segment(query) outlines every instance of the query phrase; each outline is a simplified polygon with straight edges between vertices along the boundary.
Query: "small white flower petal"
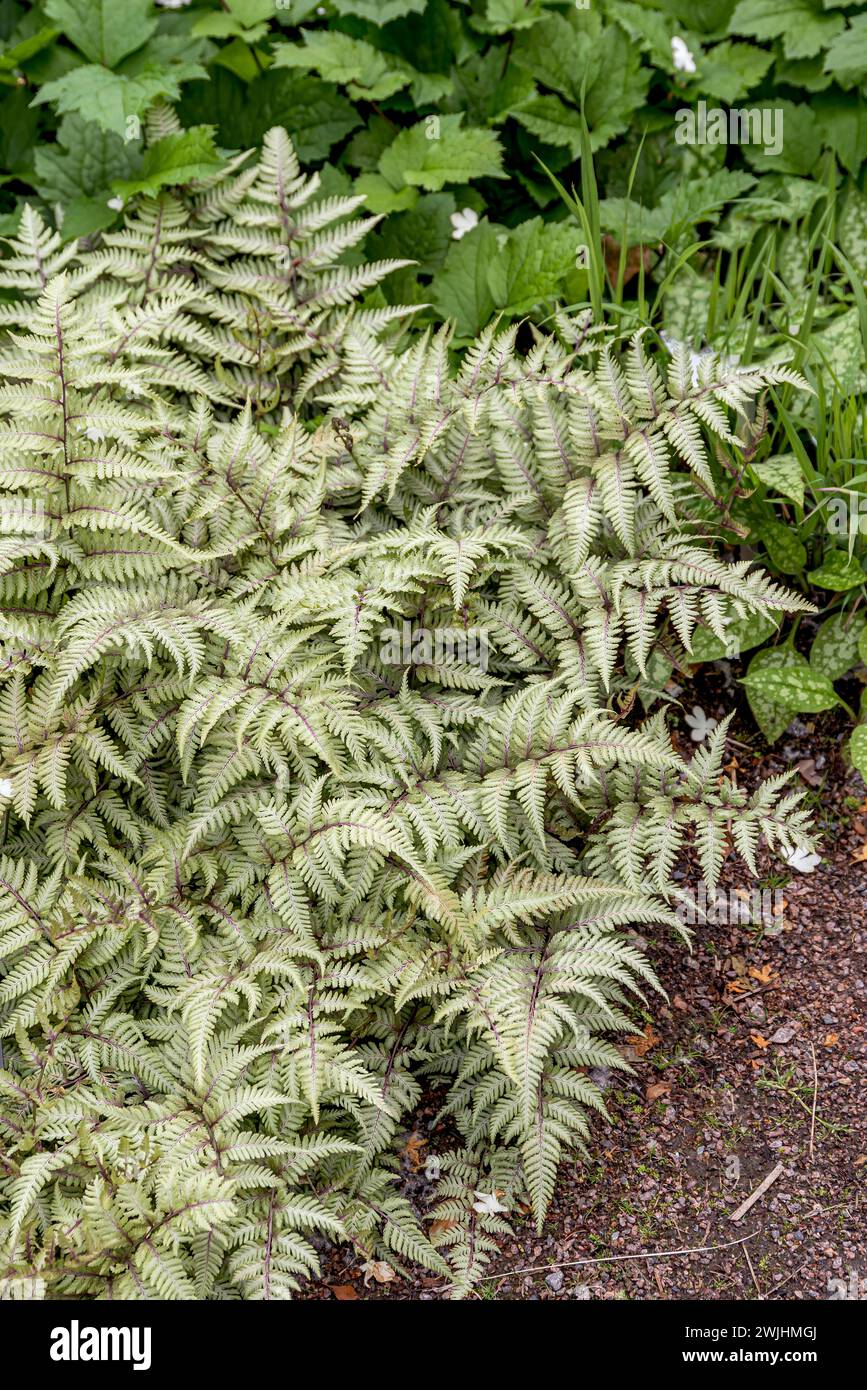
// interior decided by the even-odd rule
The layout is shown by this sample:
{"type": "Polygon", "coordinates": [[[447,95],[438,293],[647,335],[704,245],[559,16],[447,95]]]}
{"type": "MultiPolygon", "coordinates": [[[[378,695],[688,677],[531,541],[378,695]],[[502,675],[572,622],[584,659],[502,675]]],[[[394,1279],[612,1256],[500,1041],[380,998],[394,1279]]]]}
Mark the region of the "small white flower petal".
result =
{"type": "Polygon", "coordinates": [[[821,861],[821,854],[808,852],[803,849],[797,847],[781,854],[790,867],[801,873],[811,873],[821,861]]]}
{"type": "Polygon", "coordinates": [[[501,1204],[496,1193],[484,1193],[477,1191],[474,1194],[478,1200],[473,1204],[473,1209],[480,1214],[492,1215],[505,1212],[509,1209],[501,1204]]]}
{"type": "Polygon", "coordinates": [[[115,196],[107,200],[107,206],[111,209],[118,212],[122,210],[124,206],[124,200],[119,196],[115,196]]]}
{"type": "Polygon", "coordinates": [[[680,36],[675,36],[671,39],[672,59],[676,70],[691,73],[696,72],[696,66],[694,58],[684,40],[680,36]]]}
{"type": "Polygon", "coordinates": [[[702,708],[696,705],[692,709],[690,714],[685,715],[685,722],[690,727],[692,740],[696,742],[702,742],[717,725],[717,720],[711,716],[707,716],[702,708]]]}
{"type": "Polygon", "coordinates": [[[450,221],[453,227],[452,238],[457,240],[462,238],[468,232],[478,225],[478,215],[473,209],[467,207],[450,215],[450,221]]]}

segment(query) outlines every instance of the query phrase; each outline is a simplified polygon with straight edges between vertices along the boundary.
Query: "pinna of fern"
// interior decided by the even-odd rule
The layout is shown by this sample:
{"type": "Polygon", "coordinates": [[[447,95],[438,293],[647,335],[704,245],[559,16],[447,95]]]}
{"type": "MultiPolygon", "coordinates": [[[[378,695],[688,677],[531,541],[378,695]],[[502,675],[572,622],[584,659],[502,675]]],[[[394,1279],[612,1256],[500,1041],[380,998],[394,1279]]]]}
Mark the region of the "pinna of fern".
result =
{"type": "Polygon", "coordinates": [[[3,789],[0,879],[0,1128],[0,1278],[43,1278],[53,1297],[287,1298],[318,1262],[310,1237],[352,1241],[365,1259],[426,1264],[461,1294],[482,1273],[511,1202],[526,1194],[541,1224],[565,1153],[581,1152],[601,1098],[589,1070],[623,1063],[611,1040],[657,980],[629,929],[677,929],[674,860],[691,843],[712,886],[731,844],[754,872],[760,843],[787,848],[810,842],[804,808],[777,780],[747,794],[722,773],[725,727],[690,761],[673,747],[663,718],[613,706],[628,654],[642,672],[657,648],[687,650],[699,621],[720,635],[741,615],[799,606],[753,567],[721,562],[699,506],[710,437],[738,447],[731,419],[777,374],[705,361],[699,381],[647,345],[567,320],[522,352],[513,330],[488,332],[457,360],[445,333],[393,352],[382,391],[327,385],[324,420],[261,422],[251,402],[235,415],[181,377],[172,391],[170,355],[143,322],[137,366],[104,350],[113,337],[98,296],[70,265],[17,313],[0,351],[0,466],[5,532],[0,547],[0,785],[3,789]],[[441,1221],[430,1233],[400,1188],[396,1149],[426,1088],[441,1088],[461,1145],[442,1158],[441,1221]],[[490,662],[436,649],[421,662],[387,653],[381,635],[401,628],[487,629],[490,662]]]}

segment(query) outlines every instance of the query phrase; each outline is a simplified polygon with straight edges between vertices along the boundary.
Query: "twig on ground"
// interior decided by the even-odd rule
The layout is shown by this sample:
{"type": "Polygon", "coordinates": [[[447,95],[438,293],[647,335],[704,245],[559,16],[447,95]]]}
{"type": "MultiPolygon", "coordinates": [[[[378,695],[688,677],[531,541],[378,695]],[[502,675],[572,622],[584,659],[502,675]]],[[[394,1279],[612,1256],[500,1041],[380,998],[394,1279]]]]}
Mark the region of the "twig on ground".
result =
{"type": "Polygon", "coordinates": [[[651,1260],[716,1251],[743,1244],[761,1234],[759,1229],[751,1234],[719,1244],[654,1252],[646,1252],[600,1257],[588,1257],[572,1261],[516,1269],[489,1277],[495,1281],[522,1275],[591,1264],[611,1263],[632,1260],[651,1260]]]}
{"type": "Polygon", "coordinates": [[[759,1299],[763,1299],[763,1295],[760,1287],[758,1283],[752,1263],[750,1259],[747,1247],[745,1244],[742,1248],[747,1262],[752,1279],[754,1285],[759,1299]]]}
{"type": "Polygon", "coordinates": [[[769,1298],[783,1287],[789,1282],[811,1262],[807,1259],[794,1271],[783,1280],[772,1288],[765,1297],[769,1298]]]}
{"type": "Polygon", "coordinates": [[[739,1222],[755,1203],[779,1177],[784,1172],[784,1166],[781,1161],[763,1180],[755,1190],[730,1217],[731,1222],[739,1222]]]}
{"type": "Polygon", "coordinates": [[[813,1159],[815,1134],[818,1088],[818,1078],[815,1045],[811,1040],[810,1045],[812,1058],[814,1083],[811,1118],[811,1127],[809,1145],[809,1156],[811,1160],[813,1159]]]}

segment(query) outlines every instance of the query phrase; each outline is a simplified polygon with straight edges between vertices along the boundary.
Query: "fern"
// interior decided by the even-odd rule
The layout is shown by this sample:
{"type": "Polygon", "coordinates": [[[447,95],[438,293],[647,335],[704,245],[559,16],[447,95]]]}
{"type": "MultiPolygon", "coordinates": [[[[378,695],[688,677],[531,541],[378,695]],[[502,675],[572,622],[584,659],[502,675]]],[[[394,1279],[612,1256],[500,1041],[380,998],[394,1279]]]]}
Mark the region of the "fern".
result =
{"type": "MultiPolygon", "coordinates": [[[[351,265],[344,258],[381,219],[356,215],[363,196],[316,199],[320,175],[303,175],[287,132],[277,126],[266,135],[260,158],[252,164],[247,153],[238,156],[214,175],[186,187],[136,199],[126,208],[122,230],[105,234],[100,245],[78,253],[74,243],[64,248],[31,208],[25,210],[19,235],[11,241],[12,255],[0,266],[0,285],[26,297],[41,294],[52,274],[69,267],[78,288],[86,287],[100,323],[106,361],[137,366],[169,359],[172,372],[164,379],[175,397],[179,386],[227,407],[250,401],[257,416],[300,407],[314,389],[340,376],[351,359],[353,383],[361,375],[372,389],[384,379],[377,365],[376,339],[387,326],[410,312],[405,306],[359,309],[356,302],[393,270],[411,263],[400,259],[351,265]]],[[[155,107],[147,131],[153,142],[181,129],[169,108],[155,107]]],[[[4,321],[20,322],[20,312],[7,305],[4,321]]]]}
{"type": "Polygon", "coordinates": [[[689,762],[673,749],[661,713],[643,720],[613,699],[663,654],[687,652],[698,622],[723,635],[746,614],[800,604],[749,565],[725,563],[716,550],[703,493],[709,439],[737,448],[732,421],[781,370],[736,369],[707,357],[696,383],[677,352],[568,319],[519,351],[515,332],[494,330],[457,355],[444,333],[403,348],[374,341],[370,319],[359,336],[341,304],[382,270],[327,272],[352,234],[332,230],[347,208],[311,203],[284,136],[271,137],[260,162],[188,195],[142,206],[106,245],[67,257],[32,221],[15,253],[20,297],[0,350],[0,1278],[43,1278],[52,1297],[288,1298],[318,1268],[317,1241],[350,1241],[364,1258],[426,1265],[460,1296],[485,1272],[505,1215],[526,1197],[541,1224],[563,1155],[581,1151],[602,1098],[588,1073],[621,1063],[608,1037],[630,1027],[633,1002],[659,986],[627,929],[637,923],[678,926],[674,862],[694,842],[710,885],[733,844],[753,872],[760,842],[781,848],[810,843],[800,799],[777,778],[748,796],[721,773],[726,728],[689,762]],[[461,1145],[443,1157],[437,1207],[423,1214],[406,1199],[395,1154],[406,1122],[427,1087],[441,1088],[461,1145]],[[489,661],[462,651],[386,652],[383,633],[484,628],[489,661]],[[261,372],[232,335],[254,302],[269,319],[270,365],[261,372]],[[305,309],[284,274],[277,289],[274,251],[301,238],[305,309]],[[328,324],[330,346],[319,358],[300,345],[313,322],[328,324]],[[141,254],[161,226],[154,277],[141,276],[141,254]],[[362,336],[382,370],[375,393],[363,366],[362,336]],[[35,249],[56,274],[34,281],[25,266],[35,249]]]}

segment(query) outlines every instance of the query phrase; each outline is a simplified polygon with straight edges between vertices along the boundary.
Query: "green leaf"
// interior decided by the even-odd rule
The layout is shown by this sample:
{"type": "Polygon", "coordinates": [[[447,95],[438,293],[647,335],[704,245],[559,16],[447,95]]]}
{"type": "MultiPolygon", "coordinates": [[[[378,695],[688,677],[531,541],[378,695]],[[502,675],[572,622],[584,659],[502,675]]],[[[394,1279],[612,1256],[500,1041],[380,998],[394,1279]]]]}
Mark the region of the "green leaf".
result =
{"type": "Polygon", "coordinates": [[[90,62],[113,68],[124,58],[144,45],[156,30],[157,20],[150,0],[123,0],[122,4],[114,0],[48,0],[45,7],[46,15],[62,29],[66,37],[90,62]]]}
{"type": "Polygon", "coordinates": [[[864,355],[860,315],[856,304],[833,318],[830,325],[812,335],[812,348],[831,379],[831,384],[844,394],[852,394],[859,382],[864,355]]]}
{"type": "Polygon", "coordinates": [[[867,576],[857,558],[842,551],[832,551],[825,555],[821,565],[808,573],[808,578],[818,587],[838,592],[845,592],[867,582],[867,576]]]}
{"type": "Polygon", "coordinates": [[[510,232],[497,235],[498,250],[489,267],[488,279],[495,306],[513,315],[524,315],[538,304],[556,296],[561,289],[563,279],[575,266],[577,247],[580,239],[574,227],[566,223],[545,223],[538,217],[522,223],[510,232]]]}
{"type": "Polygon", "coordinates": [[[852,174],[856,174],[867,157],[867,105],[859,95],[838,93],[817,97],[814,105],[820,130],[826,142],[835,152],[842,166],[852,174]]]}
{"type": "Polygon", "coordinates": [[[863,778],[867,781],[867,724],[861,723],[853,730],[849,745],[849,751],[852,762],[863,778]]]}
{"type": "Polygon", "coordinates": [[[590,33],[581,32],[563,15],[557,13],[519,34],[512,50],[512,61],[528,71],[535,80],[551,90],[564,96],[574,104],[580,106],[582,83],[585,75],[595,75],[596,70],[592,65],[593,42],[590,33]]]}
{"type": "Polygon", "coordinates": [[[603,31],[600,41],[593,46],[593,63],[588,72],[588,80],[584,102],[584,113],[590,132],[590,148],[594,151],[605,146],[609,141],[629,128],[630,120],[645,102],[651,78],[650,69],[642,65],[639,53],[635,46],[619,28],[612,26],[603,31]]]}
{"type": "Polygon", "coordinates": [[[788,58],[810,57],[818,53],[830,43],[844,26],[843,16],[824,14],[821,0],[740,0],[730,23],[730,32],[762,39],[780,37],[783,41],[783,51],[788,58]]]}
{"type": "Polygon", "coordinates": [[[75,197],[63,207],[63,216],[60,230],[63,241],[68,242],[82,237],[89,236],[110,226],[118,218],[118,212],[110,207],[105,199],[96,199],[85,197],[75,197]]]}
{"type": "Polygon", "coordinates": [[[822,142],[816,115],[808,104],[777,100],[754,103],[751,109],[771,113],[771,131],[782,128],[782,149],[776,153],[766,153],[762,145],[743,145],[744,154],[752,166],[760,170],[779,174],[812,175],[821,152],[822,142]]]}
{"type": "Polygon", "coordinates": [[[97,65],[83,65],[58,79],[43,86],[34,99],[33,105],[55,102],[60,114],[79,113],[85,120],[94,121],[103,129],[124,136],[129,115],[141,116],[156,99],[177,100],[180,95],[180,76],[166,70],[144,72],[136,77],[121,76],[97,65]]]}
{"type": "Polygon", "coordinates": [[[531,27],[542,17],[542,0],[487,0],[484,18],[478,25],[487,32],[503,34],[531,27]]]}
{"type": "Polygon", "coordinates": [[[426,6],[428,0],[332,0],[333,7],[337,14],[342,15],[356,16],[380,26],[412,14],[421,14],[426,6]]]}
{"type": "Polygon", "coordinates": [[[754,670],[752,664],[748,673],[742,680],[747,689],[775,706],[795,712],[815,713],[832,708],[838,703],[838,697],[830,680],[806,667],[794,664],[771,669],[754,670]]]}
{"type": "Polygon", "coordinates": [[[849,614],[837,613],[824,622],[818,630],[811,649],[809,659],[811,668],[831,681],[842,678],[857,664],[859,657],[859,641],[867,631],[867,623],[864,618],[849,614]]]}
{"type": "Polygon", "coordinates": [[[30,36],[14,43],[0,53],[0,71],[10,72],[22,67],[33,57],[52,44],[62,31],[56,28],[43,26],[30,36]]]}
{"type": "Polygon", "coordinates": [[[747,683],[750,677],[775,671],[797,669],[800,673],[809,672],[809,665],[806,659],[792,648],[786,647],[765,648],[756,653],[750,661],[747,677],[744,682],[750,708],[757,723],[768,743],[774,743],[787,728],[798,709],[772,699],[766,692],[747,683]]]}
{"type": "Polygon", "coordinates": [[[707,51],[701,60],[700,77],[702,91],[728,105],[732,104],[744,97],[761,82],[773,61],[773,53],[747,43],[730,40],[716,45],[707,51]]]}
{"type": "Polygon", "coordinates": [[[804,502],[804,481],[800,463],[793,454],[773,455],[760,463],[752,464],[752,470],[765,486],[802,506],[804,502]]]}
{"type": "Polygon", "coordinates": [[[498,252],[495,230],[484,218],[476,228],[454,243],[448,253],[444,267],[434,278],[432,286],[432,298],[437,311],[445,318],[454,319],[459,337],[473,337],[490,320],[495,308],[488,277],[488,268],[498,252]]]}
{"type": "Polygon", "coordinates": [[[374,214],[380,214],[404,211],[414,207],[419,197],[419,193],[417,187],[405,186],[397,190],[379,173],[367,173],[361,175],[355,182],[355,192],[365,196],[367,209],[374,214]]]}
{"type": "Polygon", "coordinates": [[[497,47],[492,45],[485,55],[477,56],[453,71],[452,80],[454,92],[461,106],[466,110],[468,123],[475,125],[497,125],[516,114],[536,96],[536,87],[529,73],[510,63],[503,69],[502,56],[497,47]]]}
{"type": "Polygon", "coordinates": [[[512,113],[516,121],[549,145],[567,147],[574,159],[581,151],[581,125],[580,112],[574,107],[567,105],[558,95],[544,94],[527,101],[517,110],[512,113]]]}
{"type": "Polygon", "coordinates": [[[274,0],[227,0],[229,10],[242,24],[248,28],[267,21],[273,17],[275,8],[274,0]]]}
{"type": "Polygon", "coordinates": [[[807,558],[806,548],[799,539],[796,531],[780,522],[768,521],[756,529],[756,533],[765,546],[769,557],[774,566],[784,574],[797,574],[802,570],[807,558]]]}
{"type": "Polygon", "coordinates": [[[228,38],[236,38],[247,44],[255,44],[261,42],[268,34],[268,24],[260,23],[248,27],[235,15],[223,12],[214,12],[202,16],[193,26],[192,33],[197,37],[228,38]]]}
{"type": "Polygon", "coordinates": [[[178,111],[185,125],[212,124],[217,127],[219,143],[232,148],[248,148],[258,145],[270,127],[281,125],[291,132],[298,157],[303,161],[322,160],[327,158],[333,146],[362,124],[362,118],[350,102],[332,86],[313,76],[297,75],[288,82],[286,72],[270,70],[248,85],[226,70],[213,69],[210,82],[196,83],[186,89],[178,111]]]}
{"type": "Polygon", "coordinates": [[[465,183],[480,177],[504,178],[501,146],[493,131],[478,129],[461,130],[462,114],[429,117],[401,132],[379,159],[379,171],[396,190],[407,184],[420,187],[428,191],[440,191],[447,183],[465,183]]]}
{"type": "Polygon", "coordinates": [[[844,207],[837,224],[837,238],[840,248],[860,273],[867,278],[867,199],[857,186],[853,185],[847,193],[844,207]]]}
{"type": "MultiPolygon", "coordinates": [[[[453,229],[450,219],[456,208],[454,196],[446,192],[421,196],[412,210],[387,218],[374,233],[370,234],[365,244],[366,253],[373,259],[401,259],[410,248],[413,260],[418,261],[418,272],[433,274],[444,264],[447,255],[453,244],[453,229]]],[[[363,180],[359,180],[355,190],[359,191],[363,180]]]]}
{"type": "Polygon", "coordinates": [[[778,623],[774,618],[763,614],[756,614],[730,623],[726,638],[722,640],[707,627],[699,627],[693,632],[690,660],[694,662],[705,662],[723,659],[736,659],[744,652],[759,645],[778,630],[778,623]]]}
{"type": "MultiPolygon", "coordinates": [[[[612,18],[626,31],[632,41],[638,44],[649,56],[649,62],[667,72],[672,68],[672,56],[671,39],[680,27],[670,15],[658,13],[630,0],[609,0],[608,8],[612,18]]],[[[706,68],[706,58],[702,58],[701,69],[703,85],[706,68]]]]}
{"type": "Polygon", "coordinates": [[[381,101],[408,85],[413,77],[413,70],[400,59],[381,52],[371,44],[342,33],[315,30],[304,32],[304,44],[280,44],[273,51],[274,66],[315,70],[324,80],[347,86],[349,94],[355,100],[381,101]]]}
{"type": "Polygon", "coordinates": [[[861,662],[867,665],[867,626],[862,630],[859,642],[859,655],[861,662]]]}
{"type": "Polygon", "coordinates": [[[867,70],[867,15],[861,13],[852,19],[849,27],[835,39],[829,48],[825,62],[825,71],[834,75],[838,81],[854,80],[867,70]]]}
{"type": "Polygon", "coordinates": [[[268,61],[261,49],[250,47],[249,43],[239,38],[235,38],[229,43],[219,47],[212,61],[214,65],[226,68],[246,83],[250,83],[260,76],[263,68],[268,61]]]}
{"type": "MultiPolygon", "coordinates": [[[[91,201],[101,194],[104,207],[114,179],[133,177],[141,165],[142,155],[140,146],[85,120],[80,115],[68,115],[61,121],[56,144],[42,145],[35,154],[36,188],[46,201],[70,204],[75,200],[91,201]]],[[[64,218],[64,235],[68,235],[67,222],[64,218]]],[[[109,209],[108,223],[113,215],[109,209]]]]}
{"type": "Polygon", "coordinates": [[[139,177],[133,180],[114,180],[113,190],[125,198],[141,192],[154,196],[162,187],[179,185],[207,177],[221,167],[221,161],[214,144],[213,127],[199,126],[166,137],[158,141],[146,151],[139,177]]]}

